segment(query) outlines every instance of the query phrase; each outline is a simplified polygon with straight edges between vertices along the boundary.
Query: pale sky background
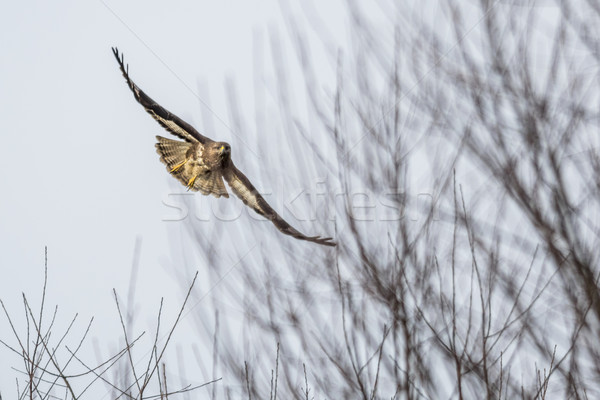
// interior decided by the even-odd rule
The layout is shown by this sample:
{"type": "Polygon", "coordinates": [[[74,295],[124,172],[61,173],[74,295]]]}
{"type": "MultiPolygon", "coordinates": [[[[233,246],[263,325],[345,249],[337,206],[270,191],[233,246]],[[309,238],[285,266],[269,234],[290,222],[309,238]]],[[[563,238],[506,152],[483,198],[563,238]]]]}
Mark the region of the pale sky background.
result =
{"type": "MultiPolygon", "coordinates": [[[[119,71],[110,48],[116,45],[124,55],[134,81],[148,94],[171,111],[203,130],[202,114],[210,113],[195,96],[203,86],[204,94],[199,95],[214,110],[214,132],[202,131],[209,137],[230,142],[235,149],[243,145],[220,120],[228,121],[224,86],[225,78],[233,79],[242,102],[254,103],[253,43],[268,43],[269,32],[281,32],[282,41],[288,40],[278,1],[227,1],[121,2],[107,1],[12,2],[0,15],[0,119],[2,123],[2,156],[0,160],[0,296],[22,333],[22,292],[37,308],[43,280],[44,246],[48,246],[49,270],[47,308],[59,307],[58,325],[63,328],[74,314],[79,313],[78,336],[91,317],[95,318],[90,337],[99,339],[101,349],[116,348],[121,334],[111,290],[115,288],[122,297],[127,293],[136,238],[141,236],[140,275],[136,295],[140,320],[152,326],[161,296],[165,298],[167,311],[179,307],[184,289],[167,268],[170,251],[166,218],[173,212],[162,203],[174,186],[154,150],[155,135],[169,135],[136,104],[119,71]]],[[[0,392],[7,398],[13,398],[17,373],[9,367],[22,365],[3,347],[0,358],[0,392]]],[[[343,36],[342,20],[335,3],[318,7],[322,18],[328,18],[330,31],[343,36]]],[[[0,318],[0,339],[15,343],[5,318],[0,318]]],[[[258,164],[257,159],[236,161],[250,176],[258,164]]],[[[269,157],[260,149],[254,149],[260,157],[269,157]]]]}
{"type": "MultiPolygon", "coordinates": [[[[136,333],[153,330],[160,298],[165,297],[165,327],[177,313],[187,288],[181,285],[186,273],[209,270],[208,255],[199,254],[190,261],[176,251],[178,238],[186,235],[182,224],[170,220],[177,211],[164,203],[186,190],[168,175],[154,150],[155,135],[170,136],[136,103],[120,72],[110,49],[114,45],[124,54],[132,80],[162,106],[189,122],[209,138],[230,142],[235,163],[263,193],[272,193],[272,205],[285,216],[283,205],[298,189],[314,189],[321,182],[337,182],[327,171],[285,165],[275,181],[264,181],[259,172],[265,166],[283,165],[293,152],[311,155],[311,147],[297,134],[276,125],[277,98],[271,54],[274,37],[292,60],[286,64],[287,83],[298,95],[304,88],[283,13],[289,13],[308,26],[311,20],[325,21],[328,37],[335,38],[336,46],[322,46],[312,31],[311,56],[318,74],[318,96],[329,97],[335,90],[335,55],[339,44],[349,43],[343,2],[322,2],[301,9],[298,0],[283,8],[278,0],[246,1],[134,1],[97,0],[93,1],[11,2],[0,15],[0,120],[2,127],[0,170],[0,296],[20,333],[24,335],[22,293],[26,294],[37,312],[43,280],[44,246],[48,246],[48,291],[46,303],[48,317],[55,304],[59,306],[56,335],[62,334],[73,315],[79,314],[73,337],[81,336],[90,318],[94,317],[87,348],[96,340],[104,358],[118,348],[122,334],[112,294],[113,287],[124,300],[127,295],[136,240],[140,239],[139,268],[135,297],[136,333]],[[226,80],[232,82],[251,132],[234,128],[227,103],[226,80]],[[256,145],[261,138],[257,121],[264,121],[271,143],[266,147],[256,145]]],[[[203,213],[204,234],[214,227],[224,247],[236,250],[231,254],[216,254],[234,267],[240,254],[250,263],[261,254],[252,249],[269,248],[277,262],[280,248],[273,239],[294,241],[279,234],[266,220],[259,224],[236,197],[218,201],[195,195],[203,207],[216,207],[227,224],[203,213]]],[[[10,368],[23,366],[6,348],[0,348],[0,393],[8,399],[15,397],[15,377],[25,378],[10,368]]],[[[335,236],[333,221],[291,223],[307,234],[335,236]]],[[[415,197],[429,192],[426,166],[409,177],[415,197]]],[[[198,300],[211,289],[200,277],[189,311],[210,305],[198,300]]],[[[176,336],[177,343],[195,341],[187,312],[176,336]]],[[[467,198],[484,178],[474,169],[461,171],[470,179],[464,190],[467,198]]],[[[15,341],[5,317],[0,316],[0,339],[14,345],[15,341]]],[[[299,219],[310,212],[301,198],[293,205],[299,219]]],[[[301,97],[290,101],[300,116],[307,101],[301,97]]],[[[435,12],[422,8],[423,14],[435,29],[435,12]]],[[[195,385],[210,380],[210,376],[195,376],[189,380],[195,385]]],[[[441,145],[430,153],[444,156],[443,141],[433,137],[441,145]]],[[[293,248],[311,249],[314,244],[298,242],[293,248]]],[[[91,399],[106,395],[99,384],[91,399]]],[[[408,139],[419,143],[421,137],[410,135],[408,139]]],[[[424,144],[413,152],[431,150],[424,144]]],[[[87,359],[95,364],[93,350],[87,359]]],[[[326,146],[324,138],[314,140],[326,146]]],[[[316,255],[326,251],[315,248],[316,255]]]]}

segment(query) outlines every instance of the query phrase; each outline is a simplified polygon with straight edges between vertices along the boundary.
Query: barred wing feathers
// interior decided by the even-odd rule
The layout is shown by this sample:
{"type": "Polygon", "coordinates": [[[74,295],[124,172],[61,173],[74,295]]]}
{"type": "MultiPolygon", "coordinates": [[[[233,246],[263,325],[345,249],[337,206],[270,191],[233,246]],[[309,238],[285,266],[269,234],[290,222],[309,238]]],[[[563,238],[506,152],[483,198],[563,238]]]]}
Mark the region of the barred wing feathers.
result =
{"type": "Polygon", "coordinates": [[[257,191],[245,175],[235,167],[232,161],[229,167],[224,170],[224,177],[235,195],[241,199],[244,203],[256,212],[269,220],[276,226],[278,230],[297,239],[304,240],[327,246],[334,246],[337,244],[330,238],[323,238],[319,236],[306,236],[294,228],[281,217],[266,201],[257,191]]]}
{"type": "Polygon", "coordinates": [[[208,139],[202,135],[194,128],[189,124],[167,110],[158,104],[141,90],[130,78],[128,74],[128,67],[125,66],[122,53],[120,56],[117,48],[112,48],[114,56],[119,64],[122,73],[129,87],[133,93],[135,98],[144,108],[161,126],[174,135],[188,142],[193,142],[198,141],[204,144],[208,139]]]}

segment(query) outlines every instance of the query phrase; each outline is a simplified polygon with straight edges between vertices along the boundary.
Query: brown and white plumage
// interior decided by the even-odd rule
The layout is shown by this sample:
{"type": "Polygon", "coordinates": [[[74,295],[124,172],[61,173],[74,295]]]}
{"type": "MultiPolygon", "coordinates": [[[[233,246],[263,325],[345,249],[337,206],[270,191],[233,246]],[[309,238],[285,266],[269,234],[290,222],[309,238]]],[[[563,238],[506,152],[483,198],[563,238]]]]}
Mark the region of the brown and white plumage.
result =
{"type": "Polygon", "coordinates": [[[337,244],[330,238],[322,238],[318,236],[309,237],[303,234],[294,228],[288,223],[271,207],[243,173],[236,168],[231,160],[229,167],[224,170],[224,177],[235,195],[248,206],[261,215],[269,220],[283,233],[291,236],[297,239],[309,241],[324,245],[333,246],[337,244]]]}
{"type": "MultiPolygon", "coordinates": [[[[184,185],[188,187],[189,190],[198,191],[205,195],[211,194],[216,197],[229,197],[224,185],[222,170],[207,164],[202,156],[204,152],[205,145],[198,142],[193,143],[183,142],[166,138],[160,136],[156,136],[158,142],[155,146],[162,162],[167,166],[167,170],[184,185]],[[192,185],[188,184],[193,180],[192,185]]],[[[206,146],[213,144],[220,146],[221,144],[217,142],[206,143],[206,146]]]]}
{"type": "Polygon", "coordinates": [[[158,136],[156,148],[162,162],[166,165],[168,172],[181,182],[188,190],[197,191],[205,195],[211,194],[217,197],[229,197],[223,181],[225,179],[235,195],[256,212],[269,220],[283,233],[298,239],[329,246],[337,245],[329,238],[324,238],[317,236],[306,236],[294,228],[281,217],[266,201],[258,192],[246,176],[234,166],[230,156],[230,147],[227,143],[214,141],[202,135],[190,125],[159,105],[141,90],[130,78],[122,55],[113,47],[113,53],[119,64],[122,73],[135,98],[144,108],[161,126],[174,135],[186,141],[183,142],[158,136]]]}

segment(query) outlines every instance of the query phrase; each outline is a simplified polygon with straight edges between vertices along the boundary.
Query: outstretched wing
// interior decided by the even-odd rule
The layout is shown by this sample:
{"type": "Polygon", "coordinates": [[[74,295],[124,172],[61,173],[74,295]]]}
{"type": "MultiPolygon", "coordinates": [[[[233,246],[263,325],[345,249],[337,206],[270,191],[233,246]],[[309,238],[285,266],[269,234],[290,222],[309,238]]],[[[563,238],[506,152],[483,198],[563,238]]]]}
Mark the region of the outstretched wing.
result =
{"type": "Polygon", "coordinates": [[[120,69],[129,87],[133,93],[135,98],[156,121],[164,128],[174,135],[189,142],[199,141],[204,144],[208,139],[202,135],[189,124],[159,105],[141,90],[130,78],[128,74],[128,66],[125,66],[123,55],[119,56],[118,48],[112,48],[113,53],[120,67],[120,69]]]}
{"type": "Polygon", "coordinates": [[[330,238],[322,238],[318,236],[314,236],[310,237],[303,234],[294,228],[281,217],[265,200],[257,191],[245,175],[235,167],[232,161],[229,167],[224,169],[224,176],[235,195],[241,199],[245,204],[253,209],[259,214],[270,220],[282,233],[292,236],[297,239],[304,240],[328,246],[334,246],[337,244],[330,238]]]}

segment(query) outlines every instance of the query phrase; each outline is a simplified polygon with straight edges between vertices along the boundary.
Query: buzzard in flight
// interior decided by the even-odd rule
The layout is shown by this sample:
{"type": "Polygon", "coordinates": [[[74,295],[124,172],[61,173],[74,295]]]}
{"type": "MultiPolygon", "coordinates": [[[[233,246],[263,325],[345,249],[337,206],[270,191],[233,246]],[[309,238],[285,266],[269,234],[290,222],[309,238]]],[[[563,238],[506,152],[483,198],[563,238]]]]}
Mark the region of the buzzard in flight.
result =
{"type": "Polygon", "coordinates": [[[263,198],[244,174],[238,170],[231,159],[231,150],[230,145],[224,142],[216,142],[202,135],[189,124],[159,105],[141,90],[129,77],[128,68],[124,64],[123,55],[119,56],[118,48],[112,48],[113,52],[122,73],[135,98],[160,125],[172,134],[185,141],[179,141],[157,136],[158,143],[155,145],[161,161],[166,165],[168,172],[181,182],[189,190],[198,191],[204,195],[212,194],[216,197],[229,197],[223,181],[223,177],[235,195],[256,212],[269,220],[283,233],[298,239],[329,246],[337,245],[331,238],[324,238],[317,236],[306,236],[287,223],[263,198]]]}

